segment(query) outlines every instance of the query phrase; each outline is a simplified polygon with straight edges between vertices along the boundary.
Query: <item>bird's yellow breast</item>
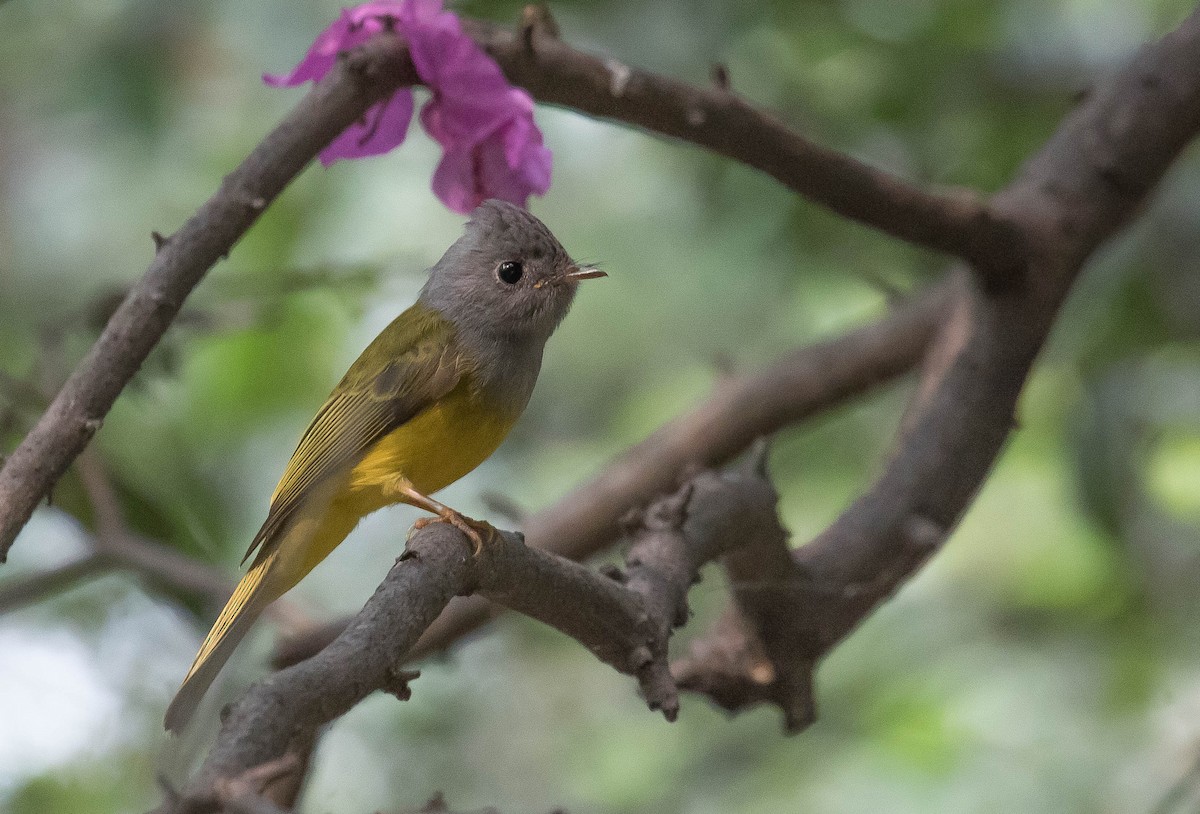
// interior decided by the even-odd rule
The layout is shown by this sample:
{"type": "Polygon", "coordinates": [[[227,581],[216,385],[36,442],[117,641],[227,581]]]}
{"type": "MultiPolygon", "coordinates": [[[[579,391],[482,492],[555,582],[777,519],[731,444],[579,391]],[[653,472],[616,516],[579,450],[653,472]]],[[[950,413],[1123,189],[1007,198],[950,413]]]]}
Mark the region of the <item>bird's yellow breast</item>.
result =
{"type": "Polygon", "coordinates": [[[387,488],[399,476],[407,478],[418,492],[428,495],[454,482],[472,470],[495,451],[515,423],[517,416],[489,402],[485,394],[475,393],[467,376],[452,391],[377,442],[350,472],[349,485],[353,491],[363,490],[368,501],[377,497],[380,506],[398,501],[387,488]]]}

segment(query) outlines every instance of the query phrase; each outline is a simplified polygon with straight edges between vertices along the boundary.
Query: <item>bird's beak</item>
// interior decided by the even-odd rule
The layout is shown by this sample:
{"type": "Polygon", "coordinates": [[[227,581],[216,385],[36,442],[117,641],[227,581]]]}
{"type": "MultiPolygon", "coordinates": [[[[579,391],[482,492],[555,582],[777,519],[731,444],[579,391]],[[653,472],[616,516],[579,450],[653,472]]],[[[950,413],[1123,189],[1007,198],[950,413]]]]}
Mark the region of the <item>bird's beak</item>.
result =
{"type": "Polygon", "coordinates": [[[576,266],[564,275],[565,279],[575,282],[587,279],[606,277],[606,272],[595,267],[585,266],[576,266]]]}

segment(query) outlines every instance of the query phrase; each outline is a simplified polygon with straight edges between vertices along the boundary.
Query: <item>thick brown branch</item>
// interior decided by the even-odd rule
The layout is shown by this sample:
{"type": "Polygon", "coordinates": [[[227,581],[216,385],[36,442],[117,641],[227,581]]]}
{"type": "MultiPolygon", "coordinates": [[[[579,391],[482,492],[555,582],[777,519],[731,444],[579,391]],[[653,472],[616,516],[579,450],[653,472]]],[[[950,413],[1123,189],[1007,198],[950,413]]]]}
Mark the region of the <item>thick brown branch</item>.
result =
{"type": "Polygon", "coordinates": [[[702,564],[751,538],[767,514],[775,524],[775,491],[756,470],[700,473],[680,493],[664,499],[635,536],[627,580],[617,580],[547,552],[526,546],[517,533],[498,533],[476,557],[467,538],[448,524],[430,524],[412,537],[406,551],[371,600],[334,642],[309,660],[283,670],[251,688],[226,716],[216,746],[185,796],[166,804],[166,811],[211,811],[230,780],[283,757],[296,743],[379,688],[407,697],[405,654],[453,594],[475,591],[574,637],[601,660],[638,679],[648,704],[672,718],[677,707],[675,685],[666,664],[667,638],[680,621],[683,598],[702,564]]]}
{"type": "Polygon", "coordinates": [[[249,769],[239,777],[224,779],[215,784],[215,792],[224,814],[283,814],[290,809],[296,793],[283,795],[290,801],[283,803],[279,802],[268,792],[284,786],[289,792],[300,785],[295,779],[303,773],[305,761],[294,753],[290,752],[277,759],[249,769]]]}
{"type": "MultiPolygon", "coordinates": [[[[758,372],[725,377],[701,406],[667,424],[611,462],[596,477],[576,488],[553,506],[527,517],[522,525],[528,544],[579,561],[611,545],[619,536],[619,522],[629,510],[645,502],[647,497],[673,490],[687,472],[725,464],[757,439],[845,402],[901,375],[919,362],[937,326],[946,316],[952,291],[941,285],[898,307],[883,320],[832,340],[795,350],[758,372]]],[[[457,598],[436,625],[424,634],[412,655],[415,659],[439,650],[496,616],[500,610],[479,597],[457,598]]],[[[272,661],[281,668],[307,658],[335,639],[347,622],[342,619],[282,641],[272,661]]]]}
{"type": "Polygon", "coordinates": [[[759,372],[722,378],[709,398],[694,410],[670,422],[624,452],[591,480],[582,484],[551,507],[530,517],[522,526],[530,543],[579,560],[611,544],[623,514],[649,496],[672,489],[685,471],[724,464],[747,449],[755,440],[845,403],[912,369],[920,360],[949,306],[950,291],[942,285],[899,307],[882,320],[836,338],[792,351],[759,372]]]}
{"type": "Polygon", "coordinates": [[[970,503],[1013,427],[1017,398],[1070,287],[1090,254],[1132,216],[1185,144],[1200,131],[1200,9],[1171,34],[1144,48],[1125,69],[1099,86],[995,201],[995,209],[1008,212],[1037,240],[1033,273],[1027,286],[991,296],[972,289],[943,331],[939,344],[955,352],[934,354],[896,453],[872,487],[826,531],[794,553],[795,569],[758,564],[743,569],[733,557],[729,567],[735,583],[753,573],[771,573],[779,583],[771,592],[781,599],[768,612],[753,606],[753,595],[736,592],[742,625],[726,625],[701,641],[686,664],[687,684],[703,690],[731,709],[770,699],[790,714],[802,704],[812,666],[937,550],[970,503]],[[752,691],[754,653],[764,653],[778,671],[770,677],[770,692],[752,691]],[[787,614],[779,606],[787,596],[787,614]]]}
{"type": "Polygon", "coordinates": [[[910,242],[961,257],[998,283],[1016,276],[1025,265],[1024,239],[1013,223],[993,213],[975,193],[961,189],[930,191],[808,140],[772,116],[719,86],[701,87],[633,68],[618,61],[580,52],[555,37],[537,37],[530,43],[518,34],[490,23],[467,21],[467,29],[500,64],[511,81],[529,90],[535,98],[687,141],[763,171],[797,193],[841,215],[910,242]]]}
{"type": "MultiPolygon", "coordinates": [[[[818,580],[844,585],[870,584],[900,565],[896,579],[887,579],[876,595],[859,603],[861,612],[887,595],[898,579],[926,557],[955,524],[979,488],[1013,426],[1016,401],[1030,369],[1073,282],[1090,254],[1134,213],[1185,144],[1200,131],[1200,14],[1198,10],[1165,39],[1145,47],[1123,71],[1101,85],[1027,165],[1017,180],[996,196],[996,206],[1020,221],[1028,233],[1038,237],[1034,277],[1026,289],[989,297],[975,292],[966,302],[963,324],[948,323],[949,340],[963,347],[930,391],[902,444],[875,485],[823,534],[798,552],[798,561],[818,580]],[[966,329],[965,342],[956,332],[966,329]]],[[[858,620],[844,620],[841,636],[858,620]]]]}
{"type": "Polygon", "coordinates": [[[241,776],[245,771],[277,759],[293,750],[294,741],[309,737],[319,726],[341,715],[371,693],[382,688],[403,695],[408,675],[404,669],[404,656],[449,600],[468,585],[471,568],[469,540],[445,524],[433,524],[411,538],[408,550],[341,636],[316,656],[255,684],[226,714],[218,739],[186,796],[168,803],[166,810],[185,812],[214,811],[216,784],[222,780],[241,776]]]}

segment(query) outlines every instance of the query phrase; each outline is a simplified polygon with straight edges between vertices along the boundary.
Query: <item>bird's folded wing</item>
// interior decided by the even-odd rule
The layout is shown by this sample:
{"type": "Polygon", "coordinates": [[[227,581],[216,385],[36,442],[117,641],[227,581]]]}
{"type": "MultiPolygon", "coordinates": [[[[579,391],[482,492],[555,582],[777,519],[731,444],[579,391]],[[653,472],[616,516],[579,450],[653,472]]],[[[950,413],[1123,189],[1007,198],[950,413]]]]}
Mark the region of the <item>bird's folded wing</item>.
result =
{"type": "Polygon", "coordinates": [[[329,476],[358,461],[376,442],[451,391],[458,384],[463,372],[461,358],[455,347],[452,325],[439,314],[418,304],[405,311],[372,342],[356,361],[322,407],[302,437],[274,493],[268,517],[247,550],[243,562],[260,546],[259,559],[269,554],[277,534],[312,489],[329,476]]]}

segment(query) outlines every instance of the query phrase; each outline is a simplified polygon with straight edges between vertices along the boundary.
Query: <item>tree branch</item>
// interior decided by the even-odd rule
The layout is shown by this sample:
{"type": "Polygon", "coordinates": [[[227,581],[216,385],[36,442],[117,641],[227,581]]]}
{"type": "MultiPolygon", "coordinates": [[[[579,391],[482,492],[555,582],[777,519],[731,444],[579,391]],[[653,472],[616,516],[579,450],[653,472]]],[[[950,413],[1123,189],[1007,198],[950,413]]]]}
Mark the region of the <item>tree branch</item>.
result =
{"type": "Polygon", "coordinates": [[[617,580],[542,550],[526,546],[519,535],[500,531],[476,557],[467,538],[448,524],[431,524],[412,536],[404,553],[372,598],[337,639],[313,658],[281,671],[256,684],[227,712],[216,744],[185,795],[168,801],[161,810],[194,814],[213,810],[229,780],[286,755],[297,738],[308,736],[379,688],[406,699],[412,674],[404,670],[407,652],[454,594],[478,592],[572,636],[603,661],[638,680],[648,704],[673,719],[677,706],[675,685],[665,661],[669,632],[686,618],[685,594],[703,563],[756,536],[765,516],[775,518],[775,491],[755,467],[720,473],[704,472],[650,510],[631,548],[627,576],[617,580]]]}
{"type": "MultiPolygon", "coordinates": [[[[684,685],[702,690],[733,710],[768,699],[782,707],[789,727],[798,729],[812,719],[795,713],[811,703],[811,667],[937,550],[973,499],[1013,427],[1017,397],[1076,275],[1092,252],[1134,214],[1182,148],[1200,131],[1200,13],[1197,9],[1178,29],[1144,48],[1120,73],[1098,86],[1027,165],[1017,179],[995,197],[995,208],[1009,213],[1035,241],[1033,271],[1027,286],[991,296],[972,288],[955,317],[947,322],[938,343],[957,351],[937,354],[919,391],[919,404],[906,423],[897,451],[873,486],[818,538],[794,552],[792,566],[776,567],[770,607],[759,606],[755,592],[737,588],[740,578],[762,566],[740,567],[743,551],[726,561],[734,586],[739,624],[727,624],[697,642],[690,657],[675,667],[684,685]],[[756,682],[752,672],[761,652],[773,666],[768,680],[756,682]]],[[[780,561],[778,550],[758,554],[780,561]]]]}
{"type": "Polygon", "coordinates": [[[511,82],[528,89],[534,98],[690,142],[764,172],[796,193],[840,215],[909,242],[964,259],[998,287],[1015,282],[1027,263],[1023,235],[1006,216],[994,212],[972,191],[964,189],[928,190],[808,140],[773,116],[749,104],[719,85],[700,87],[578,51],[551,34],[531,37],[490,23],[468,20],[463,26],[501,66],[511,82]]]}
{"type": "MultiPolygon", "coordinates": [[[[567,105],[586,113],[625,122],[695,143],[764,171],[801,194],[834,211],[912,242],[963,257],[996,281],[1008,279],[1025,266],[1023,241],[1009,222],[989,211],[971,193],[956,191],[943,195],[921,190],[851,158],[813,144],[778,121],[722,89],[699,88],[578,52],[546,34],[544,23],[532,39],[483,22],[465,21],[466,28],[495,57],[508,76],[542,101],[567,105]]],[[[189,293],[318,151],[377,100],[417,78],[403,42],[385,32],[349,54],[226,179],[220,188],[174,236],[155,239],[157,256],[109,321],[104,331],[40,420],[0,469],[0,563],[36,506],[98,429],[114,401],[169,326],[189,293]]]]}
{"type": "Polygon", "coordinates": [[[219,190],[174,235],[158,242],[156,256],[141,280],[130,291],[98,339],[38,422],[0,469],[0,563],[37,505],[99,428],[107,411],[170,325],[186,297],[213,264],[226,255],[269,204],[327,143],[401,82],[415,80],[404,45],[390,36],[373,40],[339,63],[338,68],[316,86],[223,182],[219,190]]]}
{"type": "Polygon", "coordinates": [[[96,552],[92,552],[72,561],[31,575],[9,578],[0,583],[0,614],[19,609],[66,589],[86,579],[106,572],[116,566],[110,558],[96,552]]]}
{"type": "MultiPolygon", "coordinates": [[[[794,350],[759,372],[722,378],[708,399],[695,409],[665,425],[615,459],[598,474],[543,511],[527,516],[521,525],[529,546],[543,548],[574,560],[583,560],[611,545],[619,536],[619,523],[626,513],[651,497],[674,489],[687,472],[724,465],[747,449],[754,440],[839,405],[901,375],[919,362],[937,326],[945,319],[953,290],[942,284],[897,307],[882,320],[832,340],[794,350]]],[[[414,660],[442,649],[498,615],[502,610],[478,597],[455,598],[439,621],[427,631],[410,655],[414,660]]],[[[337,637],[348,621],[343,619],[281,639],[272,661],[280,668],[308,658],[337,637]]]]}
{"type": "Polygon", "coordinates": [[[78,457],[76,467],[91,509],[96,530],[88,536],[92,551],[78,559],[40,573],[4,580],[0,585],[0,613],[11,611],[71,587],[78,582],[113,570],[124,569],[173,590],[208,596],[224,603],[233,589],[234,581],[218,570],[147,538],[132,532],[127,526],[118,496],[98,455],[88,448],[78,457]]]}

